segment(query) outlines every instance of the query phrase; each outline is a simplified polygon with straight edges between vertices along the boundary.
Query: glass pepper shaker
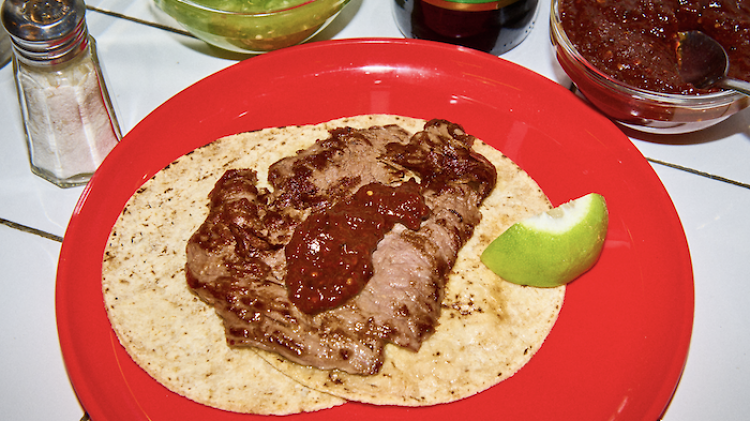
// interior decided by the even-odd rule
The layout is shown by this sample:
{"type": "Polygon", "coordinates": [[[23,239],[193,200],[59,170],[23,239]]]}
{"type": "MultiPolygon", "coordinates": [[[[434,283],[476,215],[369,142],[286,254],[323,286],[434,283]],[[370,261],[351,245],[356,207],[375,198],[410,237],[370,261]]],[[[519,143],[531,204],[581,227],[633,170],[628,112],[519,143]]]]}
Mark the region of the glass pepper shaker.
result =
{"type": "Polygon", "coordinates": [[[13,46],[13,61],[17,91],[23,117],[32,172],[37,175],[61,187],[69,187],[87,183],[96,169],[121,137],[119,126],[104,81],[96,50],[95,40],[88,33],[85,18],[86,7],[83,0],[5,0],[1,11],[2,22],[10,36],[13,46]]]}

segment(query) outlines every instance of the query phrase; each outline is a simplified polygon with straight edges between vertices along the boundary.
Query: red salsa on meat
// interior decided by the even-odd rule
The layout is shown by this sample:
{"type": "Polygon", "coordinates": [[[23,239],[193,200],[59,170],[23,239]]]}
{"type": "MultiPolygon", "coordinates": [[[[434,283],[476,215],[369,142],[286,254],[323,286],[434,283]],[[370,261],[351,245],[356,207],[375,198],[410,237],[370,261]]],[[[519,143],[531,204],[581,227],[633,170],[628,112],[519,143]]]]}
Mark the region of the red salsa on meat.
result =
{"type": "Polygon", "coordinates": [[[313,314],[336,307],[360,292],[372,275],[372,254],[378,243],[397,222],[413,230],[417,230],[429,211],[420,192],[420,186],[413,180],[396,187],[377,183],[372,183],[361,187],[353,196],[325,211],[316,213],[307,218],[295,231],[285,250],[287,265],[286,283],[290,300],[303,312],[313,314]]]}

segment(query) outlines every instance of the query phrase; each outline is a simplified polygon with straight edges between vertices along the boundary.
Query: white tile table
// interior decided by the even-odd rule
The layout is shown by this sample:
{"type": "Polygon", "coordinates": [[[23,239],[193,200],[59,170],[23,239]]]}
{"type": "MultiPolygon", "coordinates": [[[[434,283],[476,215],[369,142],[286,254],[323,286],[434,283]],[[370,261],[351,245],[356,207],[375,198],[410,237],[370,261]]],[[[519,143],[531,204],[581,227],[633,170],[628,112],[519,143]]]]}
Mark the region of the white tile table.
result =
{"type": "MultiPolygon", "coordinates": [[[[745,420],[750,412],[750,328],[750,217],[750,108],[715,127],[696,134],[663,137],[630,134],[635,145],[649,159],[673,201],[684,226],[694,267],[696,297],[694,331],[686,369],[664,421],[745,420]]],[[[55,273],[61,240],[82,188],[60,189],[30,173],[11,66],[0,68],[0,265],[2,269],[0,285],[0,415],[7,420],[79,420],[83,413],[66,374],[58,344],[54,310],[55,273]]],[[[210,48],[196,39],[164,28],[180,29],[148,0],[90,0],[87,20],[91,33],[96,37],[112,92],[118,105],[120,123],[124,133],[171,96],[199,80],[244,58],[210,48]]],[[[335,22],[315,39],[367,37],[401,37],[392,17],[390,0],[353,0],[335,22]]],[[[556,62],[549,43],[548,0],[543,0],[536,27],[524,44],[502,56],[566,86],[571,84],[556,62]]]]}

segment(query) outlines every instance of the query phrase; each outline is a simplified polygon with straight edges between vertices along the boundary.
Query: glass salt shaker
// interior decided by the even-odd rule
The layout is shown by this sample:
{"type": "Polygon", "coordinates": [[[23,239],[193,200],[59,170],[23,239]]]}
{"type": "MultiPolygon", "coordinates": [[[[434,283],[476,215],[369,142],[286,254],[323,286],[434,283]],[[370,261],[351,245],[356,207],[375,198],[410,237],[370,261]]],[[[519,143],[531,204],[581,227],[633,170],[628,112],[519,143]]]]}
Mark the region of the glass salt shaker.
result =
{"type": "Polygon", "coordinates": [[[87,183],[96,169],[121,137],[119,126],[104,81],[96,50],[95,40],[88,33],[85,18],[86,7],[83,0],[5,0],[1,11],[3,24],[10,35],[13,46],[13,60],[17,91],[23,117],[32,172],[37,175],[61,187],[69,187],[87,183]]]}

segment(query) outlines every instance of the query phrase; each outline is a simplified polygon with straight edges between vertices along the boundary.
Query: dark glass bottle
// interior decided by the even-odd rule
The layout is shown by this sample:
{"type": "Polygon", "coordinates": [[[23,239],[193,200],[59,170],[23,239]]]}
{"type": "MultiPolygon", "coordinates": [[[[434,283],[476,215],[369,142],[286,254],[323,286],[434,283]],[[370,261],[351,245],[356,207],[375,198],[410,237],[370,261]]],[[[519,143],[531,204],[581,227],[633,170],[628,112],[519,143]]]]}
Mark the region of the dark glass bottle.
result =
{"type": "Polygon", "coordinates": [[[497,55],[503,54],[521,43],[532,29],[538,12],[539,0],[505,0],[495,1],[473,0],[395,0],[394,15],[400,30],[406,37],[423,39],[461,45],[497,55]]]}

